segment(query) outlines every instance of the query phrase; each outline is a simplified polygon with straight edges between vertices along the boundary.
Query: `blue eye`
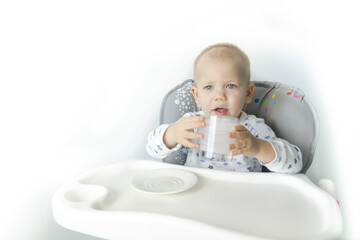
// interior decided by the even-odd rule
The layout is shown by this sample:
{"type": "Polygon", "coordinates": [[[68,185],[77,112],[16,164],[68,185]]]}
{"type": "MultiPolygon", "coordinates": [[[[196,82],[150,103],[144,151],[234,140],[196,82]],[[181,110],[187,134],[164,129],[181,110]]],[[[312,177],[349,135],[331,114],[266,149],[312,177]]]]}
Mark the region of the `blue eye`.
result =
{"type": "Polygon", "coordinates": [[[213,86],[212,85],[208,85],[203,88],[206,90],[212,90],[213,88],[213,86]]]}
{"type": "Polygon", "coordinates": [[[234,84],[229,84],[225,87],[231,89],[238,87],[234,84]]]}

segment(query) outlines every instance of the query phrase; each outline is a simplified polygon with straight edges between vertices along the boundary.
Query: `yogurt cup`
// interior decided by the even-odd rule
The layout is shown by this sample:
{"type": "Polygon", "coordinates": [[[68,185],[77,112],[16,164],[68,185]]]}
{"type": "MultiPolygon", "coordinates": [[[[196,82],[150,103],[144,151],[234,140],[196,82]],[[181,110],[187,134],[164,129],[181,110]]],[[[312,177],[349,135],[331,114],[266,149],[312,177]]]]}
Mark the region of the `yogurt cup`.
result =
{"type": "Polygon", "coordinates": [[[206,126],[203,128],[201,128],[197,131],[204,135],[204,138],[199,141],[201,154],[202,157],[208,160],[222,161],[226,161],[231,159],[230,150],[227,148],[229,144],[234,143],[234,139],[228,137],[228,133],[233,131],[233,126],[239,124],[239,118],[212,115],[210,116],[205,116],[205,120],[206,126]]]}

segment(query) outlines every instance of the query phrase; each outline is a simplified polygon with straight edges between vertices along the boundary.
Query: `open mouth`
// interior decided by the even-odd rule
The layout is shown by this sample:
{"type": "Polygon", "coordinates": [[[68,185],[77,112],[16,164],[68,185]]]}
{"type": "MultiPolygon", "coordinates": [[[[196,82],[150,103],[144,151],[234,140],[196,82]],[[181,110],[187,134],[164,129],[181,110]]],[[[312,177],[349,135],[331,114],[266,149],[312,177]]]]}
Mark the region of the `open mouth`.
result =
{"type": "Polygon", "coordinates": [[[216,108],[212,110],[216,115],[226,115],[228,111],[228,109],[224,108],[216,108]]]}

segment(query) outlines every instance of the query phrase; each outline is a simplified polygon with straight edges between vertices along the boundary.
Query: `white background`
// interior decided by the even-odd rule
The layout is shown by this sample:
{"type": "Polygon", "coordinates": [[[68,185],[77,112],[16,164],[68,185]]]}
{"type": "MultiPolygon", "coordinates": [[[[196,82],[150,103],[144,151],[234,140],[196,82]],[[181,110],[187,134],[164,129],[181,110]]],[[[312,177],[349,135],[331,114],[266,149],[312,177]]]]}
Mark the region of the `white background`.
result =
{"type": "Polygon", "coordinates": [[[0,239],[73,239],[96,239],[91,237],[62,228],[53,219],[51,211],[51,199],[54,192],[64,183],[90,169],[134,157],[147,157],[144,147],[148,132],[158,125],[160,104],[165,93],[181,81],[192,77],[192,64],[197,54],[208,45],[220,42],[231,42],[236,44],[248,54],[252,65],[252,80],[278,81],[301,88],[308,96],[316,107],[321,123],[321,133],[314,162],[307,174],[315,183],[321,178],[329,178],[334,181],[336,190],[335,197],[339,200],[344,219],[344,230],[343,239],[360,239],[360,231],[357,225],[360,221],[359,168],[358,144],[355,140],[360,134],[357,115],[359,84],[359,21],[358,7],[352,1],[209,1],[158,1],[94,1],[90,0],[38,1],[14,1],[0,2],[0,192],[0,239]]]}

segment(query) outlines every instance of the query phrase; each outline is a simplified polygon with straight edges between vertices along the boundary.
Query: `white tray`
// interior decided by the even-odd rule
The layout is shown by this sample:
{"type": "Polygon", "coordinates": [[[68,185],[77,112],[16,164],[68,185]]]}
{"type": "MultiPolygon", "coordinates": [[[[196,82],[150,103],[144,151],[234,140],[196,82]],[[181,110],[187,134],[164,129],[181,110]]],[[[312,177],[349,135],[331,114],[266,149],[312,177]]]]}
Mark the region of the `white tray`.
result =
{"type": "Polygon", "coordinates": [[[339,208],[335,200],[328,194],[315,185],[303,174],[291,175],[271,173],[244,173],[209,170],[162,163],[151,160],[141,160],[131,159],[96,169],[66,184],[57,191],[53,198],[53,213],[57,222],[63,226],[72,230],[107,239],[232,239],[337,239],[340,235],[342,227],[342,220],[339,208]],[[194,186],[177,193],[165,194],[151,194],[134,189],[129,183],[146,170],[162,168],[181,169],[196,175],[197,181],[194,186]]]}

